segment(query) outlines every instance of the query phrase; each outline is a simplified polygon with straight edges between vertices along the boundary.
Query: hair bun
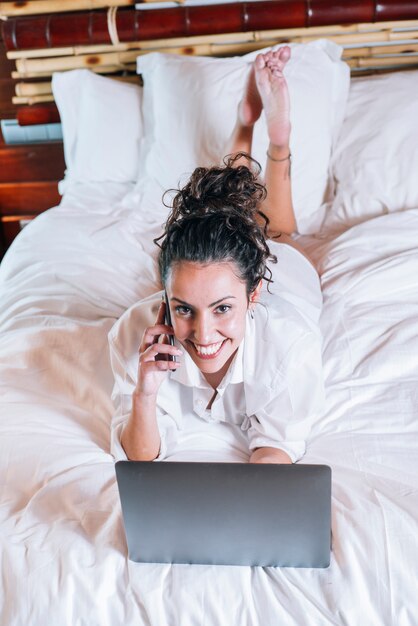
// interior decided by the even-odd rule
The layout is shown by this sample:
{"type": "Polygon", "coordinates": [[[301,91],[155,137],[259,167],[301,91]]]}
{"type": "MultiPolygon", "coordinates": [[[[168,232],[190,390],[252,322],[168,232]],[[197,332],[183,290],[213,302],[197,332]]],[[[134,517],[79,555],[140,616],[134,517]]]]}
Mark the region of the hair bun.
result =
{"type": "Polygon", "coordinates": [[[200,167],[195,170],[187,184],[176,192],[172,204],[172,210],[167,220],[164,233],[153,241],[160,247],[159,262],[160,276],[164,286],[171,267],[177,263],[186,261],[200,263],[234,262],[239,276],[246,283],[247,295],[251,294],[263,277],[267,282],[271,282],[271,272],[267,264],[267,259],[276,262],[276,257],[271,255],[266,239],[267,235],[268,219],[259,209],[260,202],[266,197],[266,190],[263,184],[259,182],[260,165],[245,153],[238,153],[224,158],[224,165],[207,168],[200,167]],[[243,157],[248,160],[250,167],[236,164],[243,157]]]}
{"type": "Polygon", "coordinates": [[[250,219],[254,220],[260,203],[266,196],[265,187],[259,182],[258,177],[261,170],[260,164],[245,153],[238,153],[224,158],[224,166],[207,168],[201,167],[196,168],[186,185],[181,189],[176,191],[172,204],[174,220],[183,219],[193,215],[193,217],[206,216],[210,214],[217,214],[221,219],[235,216],[241,219],[250,219]],[[243,165],[234,166],[237,161],[244,157],[249,163],[250,167],[243,165]]]}

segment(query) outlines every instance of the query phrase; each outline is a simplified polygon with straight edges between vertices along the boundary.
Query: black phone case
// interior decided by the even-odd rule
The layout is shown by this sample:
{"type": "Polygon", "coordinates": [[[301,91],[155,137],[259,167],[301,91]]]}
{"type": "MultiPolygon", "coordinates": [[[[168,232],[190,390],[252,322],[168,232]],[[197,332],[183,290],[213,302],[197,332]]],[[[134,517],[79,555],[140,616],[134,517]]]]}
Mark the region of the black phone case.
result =
{"type": "MultiPolygon", "coordinates": [[[[170,311],[167,294],[165,290],[164,294],[165,308],[165,321],[166,325],[172,326],[172,323],[170,311]]],[[[171,346],[174,346],[174,336],[172,335],[168,335],[168,339],[171,346]]],[[[172,355],[168,355],[168,360],[171,361],[176,361],[176,357],[172,355]]]]}

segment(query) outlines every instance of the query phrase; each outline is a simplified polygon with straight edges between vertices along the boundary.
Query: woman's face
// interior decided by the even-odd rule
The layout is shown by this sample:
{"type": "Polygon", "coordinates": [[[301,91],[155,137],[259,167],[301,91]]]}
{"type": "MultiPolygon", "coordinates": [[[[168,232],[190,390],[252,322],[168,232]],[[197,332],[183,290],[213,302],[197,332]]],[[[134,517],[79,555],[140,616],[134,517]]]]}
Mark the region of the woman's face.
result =
{"type": "Polygon", "coordinates": [[[238,278],[232,263],[228,262],[205,264],[182,262],[173,266],[166,283],[166,287],[175,336],[189,354],[202,373],[210,380],[210,375],[219,374],[219,382],[225,374],[234,355],[244,336],[246,315],[248,308],[248,301],[245,283],[238,278]]]}

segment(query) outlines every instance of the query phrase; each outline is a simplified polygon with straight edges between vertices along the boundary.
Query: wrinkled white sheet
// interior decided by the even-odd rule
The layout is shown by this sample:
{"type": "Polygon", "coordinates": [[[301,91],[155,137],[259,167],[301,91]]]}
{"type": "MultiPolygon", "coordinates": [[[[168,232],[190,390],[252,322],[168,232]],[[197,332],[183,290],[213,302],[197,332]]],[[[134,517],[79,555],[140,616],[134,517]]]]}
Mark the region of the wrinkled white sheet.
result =
{"type": "Polygon", "coordinates": [[[352,228],[333,241],[306,239],[321,272],[325,303],[322,321],[327,410],[314,426],[304,462],[327,463],[333,468],[333,548],[331,566],[325,570],[134,564],[127,560],[113,460],[109,453],[112,378],[106,336],[113,323],[131,303],[157,289],[152,241],[161,227],[118,202],[127,189],[103,187],[71,191],[61,206],[40,216],[20,234],[0,266],[0,524],[1,559],[0,623],[5,626],[85,625],[220,626],[320,626],[324,625],[411,626],[417,624],[418,542],[418,252],[418,209],[378,218],[352,228]]]}

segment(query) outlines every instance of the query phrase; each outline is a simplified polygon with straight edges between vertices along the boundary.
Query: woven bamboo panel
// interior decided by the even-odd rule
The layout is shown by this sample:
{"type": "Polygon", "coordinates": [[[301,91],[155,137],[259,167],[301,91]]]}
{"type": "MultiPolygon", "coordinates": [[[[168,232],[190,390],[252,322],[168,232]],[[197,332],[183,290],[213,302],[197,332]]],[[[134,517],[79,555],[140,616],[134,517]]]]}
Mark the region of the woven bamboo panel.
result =
{"type": "MultiPolygon", "coordinates": [[[[337,43],[344,48],[343,58],[350,66],[353,72],[374,71],[391,68],[418,67],[418,20],[409,21],[308,28],[285,29],[205,36],[149,41],[131,42],[114,46],[86,46],[47,50],[33,51],[26,58],[23,51],[8,53],[9,58],[15,58],[17,68],[12,77],[23,79],[34,78],[38,79],[52,76],[52,72],[86,68],[105,75],[120,72],[135,74],[135,61],[137,56],[153,51],[181,54],[208,56],[221,56],[240,55],[262,47],[271,46],[286,42],[303,43],[324,37],[337,43]]],[[[21,82],[16,87],[16,98],[12,101],[16,104],[48,102],[53,100],[49,81],[42,83],[21,82]]]]}

